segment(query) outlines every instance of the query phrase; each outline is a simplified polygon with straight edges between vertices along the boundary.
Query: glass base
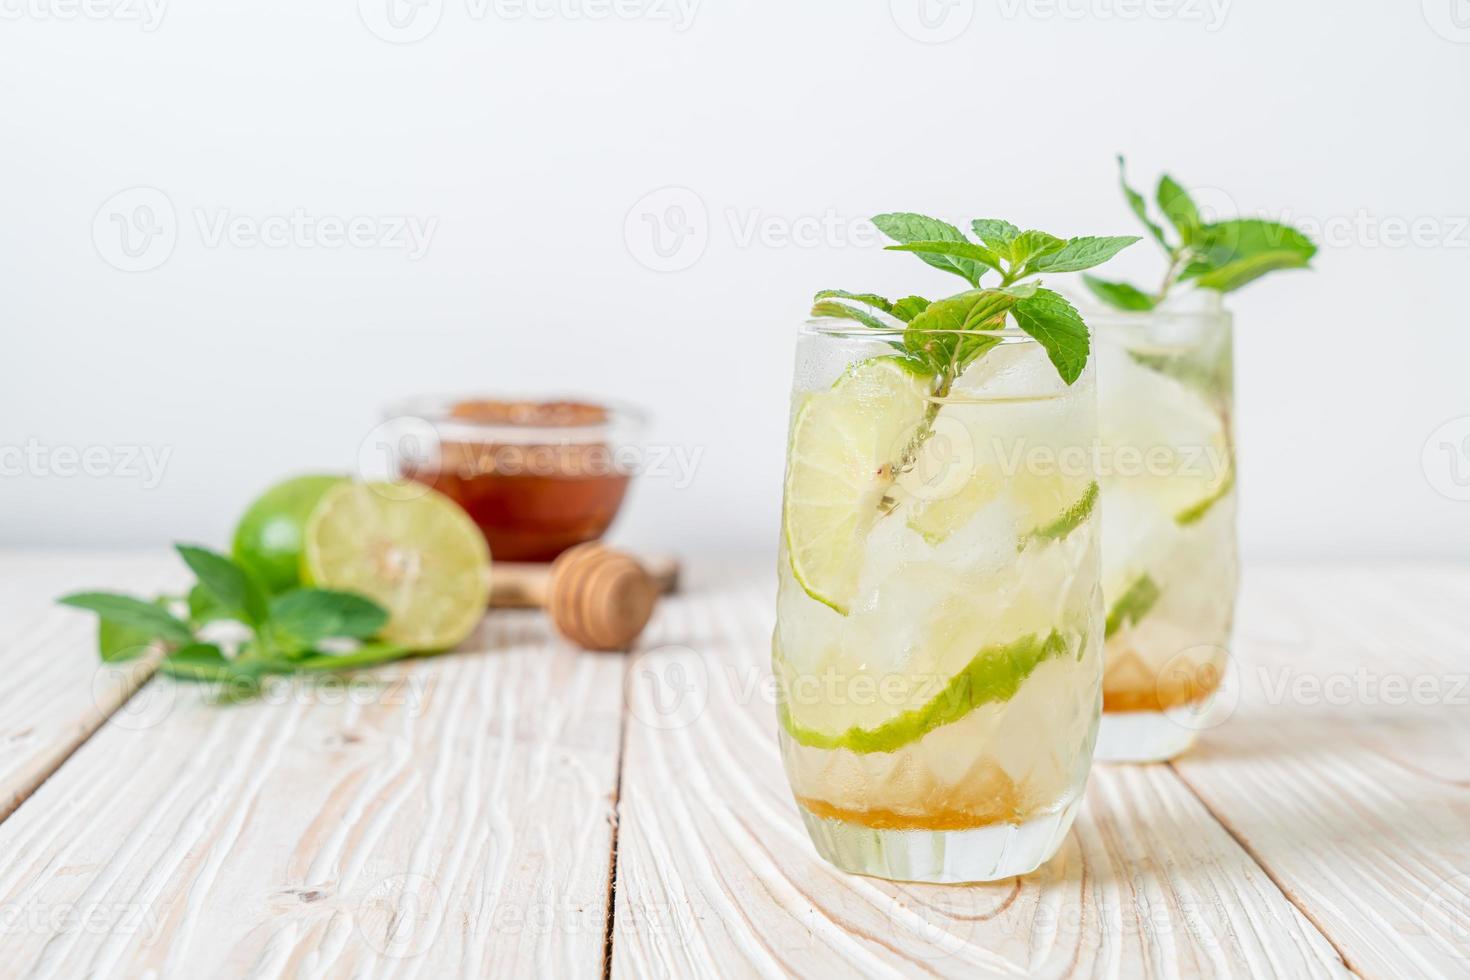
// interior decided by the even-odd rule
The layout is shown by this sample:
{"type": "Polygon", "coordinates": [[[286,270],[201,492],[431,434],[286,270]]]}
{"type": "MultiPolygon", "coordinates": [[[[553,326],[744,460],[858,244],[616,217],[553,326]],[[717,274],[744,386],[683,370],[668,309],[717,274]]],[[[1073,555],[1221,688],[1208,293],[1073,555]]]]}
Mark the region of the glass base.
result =
{"type": "Polygon", "coordinates": [[[955,831],[876,829],[836,819],[819,817],[797,805],[819,855],[842,871],[899,881],[958,884],[994,881],[1032,872],[1055,853],[1071,826],[1080,803],[1076,797],[1059,810],[1019,825],[1001,824],[955,831]]]}
{"type": "Polygon", "coordinates": [[[1125,762],[1142,763],[1166,761],[1183,753],[1193,745],[1198,733],[1161,711],[1103,712],[1093,759],[1097,762],[1125,762]]]}

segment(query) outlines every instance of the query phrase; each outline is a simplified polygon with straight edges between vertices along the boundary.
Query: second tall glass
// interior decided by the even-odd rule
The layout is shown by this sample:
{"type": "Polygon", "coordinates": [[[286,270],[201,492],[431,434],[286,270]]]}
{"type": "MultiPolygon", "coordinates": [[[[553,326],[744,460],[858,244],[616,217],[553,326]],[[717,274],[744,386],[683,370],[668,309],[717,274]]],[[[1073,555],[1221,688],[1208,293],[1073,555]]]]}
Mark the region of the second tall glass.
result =
{"type": "Polygon", "coordinates": [[[1211,709],[1226,673],[1238,574],[1236,539],[1236,466],[1232,419],[1232,340],[1230,316],[1220,306],[1218,294],[1200,291],[1183,306],[1145,313],[1089,314],[1099,367],[1104,591],[1107,610],[1103,721],[1097,751],[1099,760],[1144,762],[1167,759],[1188,749],[1200,729],[1218,720],[1211,709]]]}

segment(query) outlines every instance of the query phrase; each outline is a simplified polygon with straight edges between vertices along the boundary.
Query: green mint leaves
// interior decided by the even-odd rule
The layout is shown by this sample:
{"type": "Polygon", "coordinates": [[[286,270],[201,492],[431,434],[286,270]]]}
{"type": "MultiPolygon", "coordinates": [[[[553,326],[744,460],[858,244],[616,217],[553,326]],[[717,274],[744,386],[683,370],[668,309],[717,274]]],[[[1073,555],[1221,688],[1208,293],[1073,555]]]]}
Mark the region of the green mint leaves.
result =
{"type": "Polygon", "coordinates": [[[896,242],[887,250],[910,252],[930,266],[959,276],[973,288],[935,302],[914,295],[894,302],[876,294],[827,289],[815,295],[812,316],[848,319],[870,328],[893,330],[893,319],[907,325],[901,343],[889,341],[938,376],[942,392],[968,364],[1001,341],[989,333],[1005,328],[1008,316],[1022,330],[1040,342],[1065,383],[1074,383],[1086,365],[1090,347],[1087,328],[1081,316],[1062,296],[1030,278],[1041,274],[1076,272],[1100,265],[1140,239],[1136,236],[1062,238],[1037,230],[1023,230],[1008,221],[992,218],[975,219],[970,225],[977,243],[954,225],[921,214],[889,213],[873,217],[874,226],[896,242]],[[982,279],[993,272],[1000,280],[995,286],[982,286],[982,279]]]}
{"type": "Polygon", "coordinates": [[[1178,240],[1172,242],[1164,227],[1152,219],[1146,199],[1127,182],[1124,160],[1118,157],[1120,184],[1128,205],[1168,257],[1168,268],[1159,290],[1151,294],[1129,284],[1083,276],[1086,285],[1098,299],[1115,308],[1132,311],[1146,311],[1156,308],[1176,285],[1191,282],[1198,287],[1224,293],[1234,291],[1268,273],[1286,269],[1307,268],[1318,247],[1305,234],[1285,224],[1261,219],[1239,219],[1206,223],[1188,192],[1167,173],[1159,178],[1154,201],[1178,240]]]}
{"type": "Polygon", "coordinates": [[[265,675],[312,671],[344,671],[402,658],[409,651],[399,646],[371,641],[387,624],[388,612],[371,600],[353,593],[301,587],[270,599],[251,573],[224,555],[194,545],[176,545],[177,552],[198,579],[185,600],[161,598],[150,601],[126,595],[85,591],[58,599],[61,604],[95,613],[99,616],[98,650],[104,662],[133,658],[152,648],[162,648],[161,672],[174,678],[228,684],[249,694],[265,675]],[[231,653],[200,635],[207,624],[230,620],[244,626],[250,635],[231,653]],[[355,650],[341,654],[322,652],[320,648],[328,640],[358,640],[355,650]]]}

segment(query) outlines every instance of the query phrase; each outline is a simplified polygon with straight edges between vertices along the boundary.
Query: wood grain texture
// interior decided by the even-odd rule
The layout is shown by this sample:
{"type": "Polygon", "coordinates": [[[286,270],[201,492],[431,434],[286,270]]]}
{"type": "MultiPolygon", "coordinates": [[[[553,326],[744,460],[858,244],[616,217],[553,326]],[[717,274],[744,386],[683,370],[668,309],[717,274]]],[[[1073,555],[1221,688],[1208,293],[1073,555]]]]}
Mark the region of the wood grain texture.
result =
{"type": "Polygon", "coordinates": [[[151,673],[151,665],[143,662],[104,668],[98,661],[95,616],[55,605],[54,599],[68,592],[96,588],[146,595],[180,586],[187,576],[178,564],[157,556],[0,552],[0,669],[10,682],[0,687],[0,820],[5,818],[124,702],[151,673]]]}
{"type": "Polygon", "coordinates": [[[1470,976],[1470,570],[1447,568],[1327,568],[1253,571],[1246,579],[1235,652],[1242,696],[1234,714],[1173,767],[1342,952],[1349,966],[1367,976],[1429,978],[1470,976]]]}
{"type": "Polygon", "coordinates": [[[904,885],[841,874],[818,859],[799,821],[776,750],[768,657],[774,584],[747,580],[737,587],[696,587],[666,608],[641,657],[629,667],[630,708],[623,768],[613,955],[614,977],[787,976],[1335,976],[1347,973],[1333,949],[1166,766],[1121,768],[1094,772],[1082,815],[1058,857],[1034,875],[990,885],[959,887],[904,885]]]}
{"type": "Polygon", "coordinates": [[[538,614],[516,611],[489,618],[465,653],[410,662],[355,683],[274,688],[263,704],[210,704],[199,688],[155,678],[0,826],[0,907],[6,911],[3,973],[8,976],[292,976],[598,975],[604,956],[624,661],[578,652],[553,638],[538,614]]]}

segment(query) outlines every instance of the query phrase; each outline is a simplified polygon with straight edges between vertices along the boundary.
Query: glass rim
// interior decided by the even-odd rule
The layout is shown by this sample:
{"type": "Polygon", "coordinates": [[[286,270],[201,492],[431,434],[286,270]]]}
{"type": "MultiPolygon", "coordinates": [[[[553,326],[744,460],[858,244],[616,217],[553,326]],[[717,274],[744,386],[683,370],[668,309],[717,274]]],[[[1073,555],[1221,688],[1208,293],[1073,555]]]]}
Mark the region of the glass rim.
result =
{"type": "MultiPolygon", "coordinates": [[[[901,340],[910,328],[905,326],[898,326],[878,328],[866,326],[860,323],[834,318],[806,319],[799,325],[798,334],[804,336],[826,336],[847,339],[901,340]]],[[[996,329],[959,330],[955,329],[924,329],[920,332],[926,336],[940,336],[951,335],[969,337],[979,336],[994,337],[1005,341],[1039,343],[1034,337],[1017,327],[1005,327],[996,329]]]]}
{"type": "Polygon", "coordinates": [[[548,393],[502,392],[493,394],[481,391],[473,393],[425,394],[398,399],[385,406],[381,419],[386,423],[404,420],[414,420],[429,423],[441,441],[495,442],[529,444],[592,444],[624,440],[648,426],[649,417],[644,410],[623,401],[570,393],[548,393]],[[574,424],[537,423],[533,421],[484,421],[453,415],[456,404],[489,399],[515,404],[575,404],[599,409],[605,414],[601,420],[574,424]]]}
{"type": "Polygon", "coordinates": [[[1164,310],[1130,311],[1102,308],[1079,310],[1089,329],[1108,330],[1145,326],[1152,324],[1189,321],[1224,326],[1233,323],[1233,313],[1224,309],[1188,311],[1180,310],[1164,310]]]}

